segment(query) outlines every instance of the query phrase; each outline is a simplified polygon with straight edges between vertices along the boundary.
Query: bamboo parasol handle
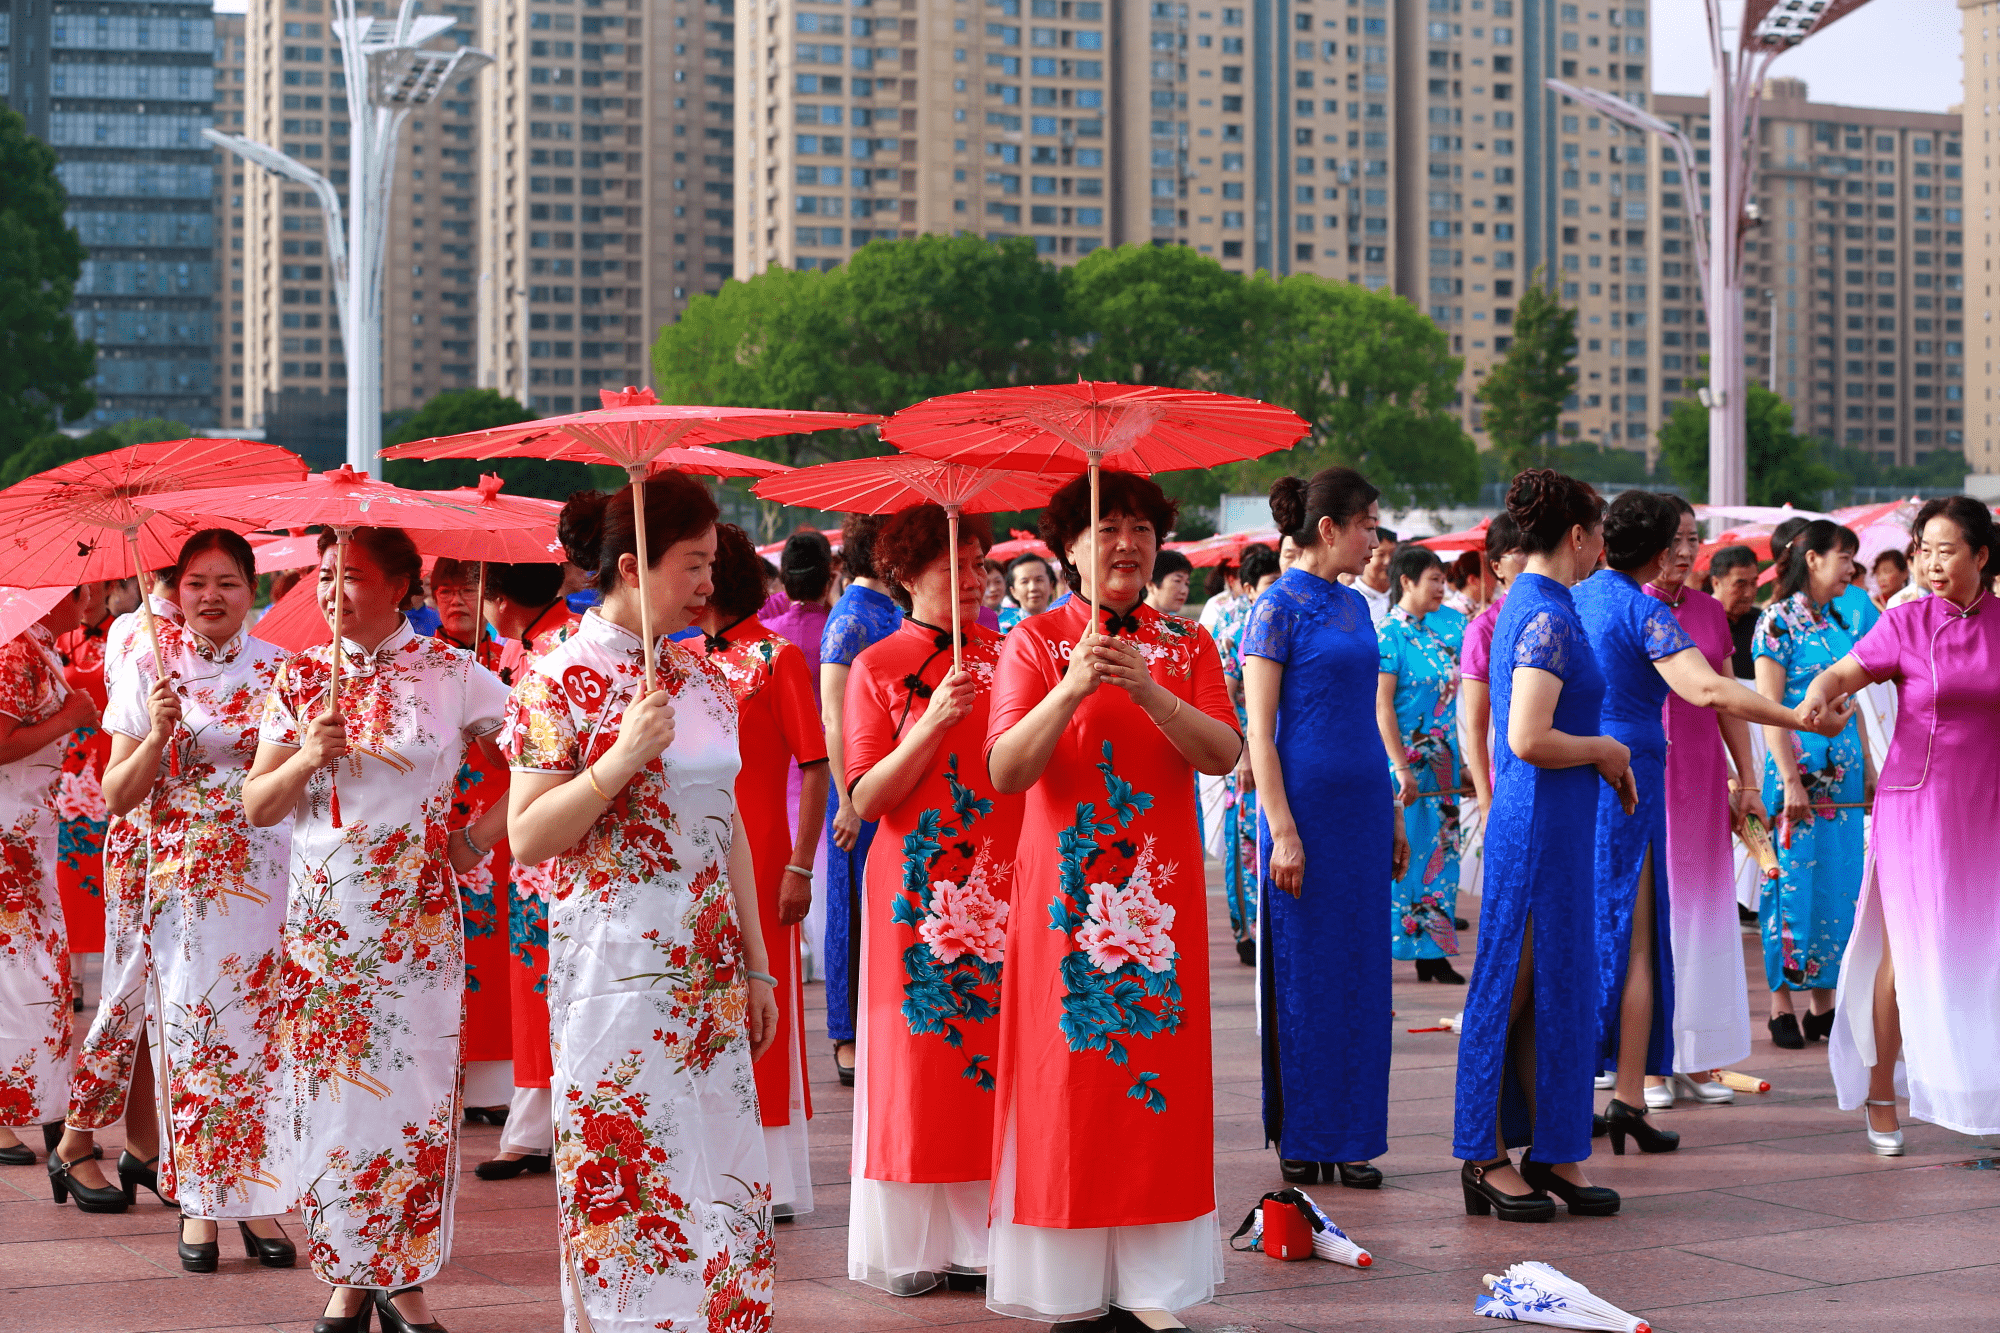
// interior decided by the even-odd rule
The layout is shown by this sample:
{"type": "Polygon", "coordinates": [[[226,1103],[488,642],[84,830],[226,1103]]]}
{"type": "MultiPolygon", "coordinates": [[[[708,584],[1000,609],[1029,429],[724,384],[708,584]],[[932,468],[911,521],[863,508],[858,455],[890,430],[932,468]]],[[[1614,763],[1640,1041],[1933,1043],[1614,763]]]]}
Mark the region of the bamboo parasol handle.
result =
{"type": "Polygon", "coordinates": [[[948,521],[948,548],[950,561],[953,655],[953,671],[962,670],[962,613],[958,591],[959,566],[958,561],[959,505],[946,505],[948,521]]]}
{"type": "MultiPolygon", "coordinates": [[[[151,594],[145,583],[138,539],[139,530],[136,526],[126,530],[132,556],[135,584],[139,591],[141,617],[151,644],[158,678],[172,685],[171,672],[161,650],[156,619],[151,606],[151,594]]],[[[178,776],[178,750],[175,746],[168,751],[168,768],[171,775],[178,776]]]]}
{"type": "Polygon", "coordinates": [[[649,566],[644,507],[645,466],[627,467],[633,506],[637,568],[637,589],[639,594],[641,631],[643,643],[643,698],[655,690],[655,642],[653,633],[648,582],[649,566]]]}

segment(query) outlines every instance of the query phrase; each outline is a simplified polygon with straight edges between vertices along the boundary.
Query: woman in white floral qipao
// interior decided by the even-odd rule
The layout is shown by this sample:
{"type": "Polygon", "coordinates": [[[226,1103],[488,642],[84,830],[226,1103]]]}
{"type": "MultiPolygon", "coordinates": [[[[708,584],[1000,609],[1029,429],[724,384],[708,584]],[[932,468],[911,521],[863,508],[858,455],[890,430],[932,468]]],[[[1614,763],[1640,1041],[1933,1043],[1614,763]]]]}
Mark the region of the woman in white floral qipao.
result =
{"type": "Polygon", "coordinates": [[[657,690],[644,696],[639,577],[631,493],[577,496],[565,507],[560,530],[572,562],[595,571],[603,599],[565,643],[535,662],[513,692],[504,744],[511,762],[509,837],[516,859],[533,864],[554,856],[555,887],[548,928],[559,1227],[567,1330],[759,1333],[769,1329],[774,1257],[769,1228],[770,1178],[751,1065],[776,1035],[777,1010],[761,931],[751,857],[732,795],[739,766],[737,708],[723,672],[665,638],[687,627],[711,589],[717,508],[701,483],[667,472],[646,481],[647,588],[657,664],[657,690]]]}
{"type": "Polygon", "coordinates": [[[210,529],[188,539],[172,576],[184,617],[158,624],[158,645],[170,678],[164,682],[150,642],[113,684],[104,725],[114,738],[105,779],[106,804],[121,816],[143,806],[148,813],[148,900],[141,927],[159,989],[161,1120],[160,1188],[183,1207],[180,1259],[188,1272],[217,1271],[216,1218],[241,1222],[246,1247],[270,1267],[290,1267],[296,1252],[272,1219],[289,1211],[295,1196],[280,1120],[284,1100],[275,1037],[280,1008],[279,943],[285,912],[290,827],[254,828],[245,819],[240,793],[257,746],[263,710],[284,651],[249,634],[245,623],[257,591],[254,554],[240,535],[210,529]]]}
{"type": "MultiPolygon", "coordinates": [[[[251,824],[264,827],[292,820],[280,1046],[288,1079],[291,1146],[314,1274],[335,1288],[318,1333],[349,1333],[365,1325],[361,1305],[370,1290],[384,1329],[433,1328],[419,1285],[436,1275],[449,1255],[456,1182],[463,974],[462,933],[448,842],[469,834],[447,827],[456,775],[467,741],[499,731],[506,688],[465,651],[414,633],[398,608],[418,586],[421,562],[407,534],[394,528],[357,528],[348,544],[341,598],[345,644],[337,712],[330,709],[331,644],[311,648],[281,666],[265,707],[259,749],[243,795],[251,824]]],[[[321,534],[320,598],[329,619],[336,590],[332,533],[321,534]]]]}

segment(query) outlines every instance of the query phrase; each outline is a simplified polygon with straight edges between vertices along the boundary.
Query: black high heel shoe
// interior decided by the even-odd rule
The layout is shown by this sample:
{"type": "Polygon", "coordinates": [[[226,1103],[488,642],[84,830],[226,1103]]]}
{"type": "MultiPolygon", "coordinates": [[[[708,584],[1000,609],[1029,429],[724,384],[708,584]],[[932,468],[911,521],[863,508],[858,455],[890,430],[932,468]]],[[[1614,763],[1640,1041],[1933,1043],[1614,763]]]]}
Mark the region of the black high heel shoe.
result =
{"type": "Polygon", "coordinates": [[[1377,1189],[1382,1185],[1383,1173],[1368,1162],[1346,1163],[1319,1162],[1321,1182],[1332,1184],[1336,1183],[1347,1188],[1370,1190],[1377,1189]]]}
{"type": "Polygon", "coordinates": [[[527,1154],[515,1159],[497,1158],[479,1163],[475,1169],[476,1177],[485,1180],[505,1180],[512,1179],[526,1172],[545,1173],[551,1169],[551,1154],[527,1154]]]}
{"type": "Polygon", "coordinates": [[[1782,1013],[1767,1020],[1767,1029],[1775,1046],[1785,1049],[1803,1049],[1806,1042],[1796,1017],[1790,1013],[1782,1013]]]}
{"type": "Polygon", "coordinates": [[[1624,1155],[1625,1141],[1628,1136],[1636,1141],[1643,1153],[1662,1153],[1674,1151],[1679,1145],[1680,1137],[1677,1132],[1657,1130],[1647,1120],[1647,1112],[1632,1107],[1614,1098],[1607,1107],[1605,1117],[1614,1155],[1624,1155]]]}
{"type": "Polygon", "coordinates": [[[1555,1204],[1546,1194],[1536,1190],[1526,1195],[1510,1195],[1502,1192],[1485,1180],[1486,1171],[1511,1163],[1504,1157],[1488,1163],[1465,1162],[1461,1172],[1461,1183],[1467,1216],[1486,1216],[1493,1213],[1501,1221],[1528,1223],[1550,1222],[1555,1213],[1555,1204]]]}
{"type": "Polygon", "coordinates": [[[262,1266],[273,1268],[289,1268],[294,1266],[296,1261],[296,1249],[294,1243],[281,1234],[276,1238],[259,1236],[251,1230],[248,1222],[238,1222],[247,1257],[257,1259],[262,1266]]]}
{"type": "Polygon", "coordinates": [[[183,1212],[181,1229],[177,1237],[177,1252],[184,1271],[203,1274],[216,1272],[219,1261],[219,1238],[200,1243],[192,1243],[185,1239],[185,1221],[190,1219],[183,1212]]]}
{"type": "Polygon", "coordinates": [[[836,1042],[834,1046],[834,1064],[839,1082],[844,1087],[855,1087],[856,1065],[842,1064],[839,1059],[839,1050],[841,1046],[848,1043],[836,1042]]]}
{"type": "Polygon", "coordinates": [[[393,1298],[398,1295],[423,1291],[421,1285],[394,1291],[377,1290],[372,1294],[382,1333],[446,1333],[445,1326],[435,1320],[421,1324],[415,1324],[408,1321],[393,1305],[393,1298]]]}
{"type": "Polygon", "coordinates": [[[18,1143],[11,1147],[0,1149],[0,1165],[33,1165],[38,1159],[32,1148],[27,1143],[18,1143]]]}
{"type": "Polygon", "coordinates": [[[1321,1177],[1321,1164],[1315,1161],[1293,1161],[1280,1158],[1281,1175],[1286,1183],[1295,1185],[1318,1184],[1321,1177]]]}
{"type": "Polygon", "coordinates": [[[1808,1012],[1801,1021],[1802,1034],[1806,1042],[1822,1041],[1829,1037],[1833,1029],[1835,1018],[1835,1010],[1829,1010],[1823,1013],[1808,1012]]]}
{"type": "Polygon", "coordinates": [[[369,1293],[363,1290],[361,1303],[355,1313],[347,1316],[332,1316],[321,1314],[313,1325],[311,1333],[367,1333],[375,1306],[369,1293]]]}
{"type": "Polygon", "coordinates": [[[1522,1178],[1535,1189],[1561,1198],[1572,1216],[1609,1216],[1618,1213],[1622,1200],[1616,1191],[1605,1187],[1576,1185],[1564,1178],[1550,1165],[1524,1157],[1519,1168],[1522,1178]]]}
{"type": "Polygon", "coordinates": [[[178,1207],[177,1202],[167,1198],[160,1192],[157,1169],[158,1156],[142,1161],[128,1151],[122,1151],[116,1164],[118,1179],[128,1205],[136,1205],[138,1188],[143,1187],[152,1191],[163,1206],[178,1207]]]}
{"type": "Polygon", "coordinates": [[[53,1151],[48,1157],[47,1168],[54,1202],[61,1205],[72,1195],[80,1212],[109,1214],[125,1212],[130,1205],[123,1188],[118,1186],[98,1188],[85,1185],[75,1180],[71,1173],[72,1163],[65,1162],[53,1151]]]}

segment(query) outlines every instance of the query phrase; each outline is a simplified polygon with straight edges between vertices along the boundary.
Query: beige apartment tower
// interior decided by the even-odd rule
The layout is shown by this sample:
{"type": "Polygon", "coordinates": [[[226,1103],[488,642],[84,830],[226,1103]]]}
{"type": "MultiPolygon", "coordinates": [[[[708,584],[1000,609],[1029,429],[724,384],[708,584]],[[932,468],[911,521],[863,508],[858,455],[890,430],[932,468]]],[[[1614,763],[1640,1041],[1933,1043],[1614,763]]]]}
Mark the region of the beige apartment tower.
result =
{"type": "Polygon", "coordinates": [[[1989,502],[2000,501],[2000,402],[1995,401],[2000,375],[1996,375],[1995,320],[1995,262],[2000,259],[1994,217],[1996,202],[1995,132],[2000,110],[2000,5],[1990,0],[1960,0],[1964,58],[1962,119],[1966,138],[1964,161],[1967,178],[1966,263],[1970,354],[1966,364],[1967,406],[1964,450],[1968,472],[1982,476],[1980,495],[1989,502]]]}
{"type": "Polygon", "coordinates": [[[727,5],[687,0],[486,0],[480,43],[497,61],[484,75],[478,278],[478,383],[516,397],[540,416],[596,408],[599,388],[650,383],[650,342],[695,294],[715,291],[734,271],[735,15],[727,5]]]}

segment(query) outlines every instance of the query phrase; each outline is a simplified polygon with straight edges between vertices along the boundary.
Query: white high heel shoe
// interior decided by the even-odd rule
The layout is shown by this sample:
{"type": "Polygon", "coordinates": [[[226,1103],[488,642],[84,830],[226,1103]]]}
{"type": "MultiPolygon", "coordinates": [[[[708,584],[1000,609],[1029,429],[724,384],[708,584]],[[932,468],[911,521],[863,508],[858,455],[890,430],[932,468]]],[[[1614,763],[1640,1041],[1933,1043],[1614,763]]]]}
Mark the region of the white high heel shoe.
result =
{"type": "Polygon", "coordinates": [[[1880,1156],[1899,1156],[1905,1153],[1904,1136],[1900,1128],[1886,1133],[1875,1130],[1865,1108],[1872,1107],[1897,1107],[1896,1100],[1871,1100],[1864,1101],[1864,1122],[1871,1151],[1880,1156]]]}
{"type": "Polygon", "coordinates": [[[1704,1104],[1719,1104],[1734,1103],[1735,1091],[1719,1081],[1697,1082],[1689,1075],[1677,1072],[1673,1077],[1673,1082],[1687,1095],[1704,1104]]]}
{"type": "Polygon", "coordinates": [[[1593,1082],[1594,1090],[1609,1090],[1616,1087],[1616,1078],[1615,1073],[1603,1073],[1595,1076],[1593,1082]]]}
{"type": "Polygon", "coordinates": [[[1644,1086],[1644,1101],[1648,1111],[1673,1109],[1675,1094],[1674,1084],[1670,1080],[1661,1084],[1644,1086]]]}

